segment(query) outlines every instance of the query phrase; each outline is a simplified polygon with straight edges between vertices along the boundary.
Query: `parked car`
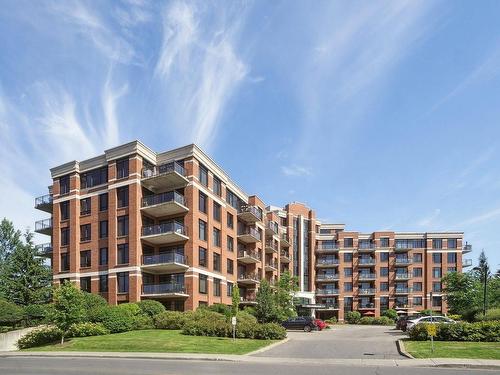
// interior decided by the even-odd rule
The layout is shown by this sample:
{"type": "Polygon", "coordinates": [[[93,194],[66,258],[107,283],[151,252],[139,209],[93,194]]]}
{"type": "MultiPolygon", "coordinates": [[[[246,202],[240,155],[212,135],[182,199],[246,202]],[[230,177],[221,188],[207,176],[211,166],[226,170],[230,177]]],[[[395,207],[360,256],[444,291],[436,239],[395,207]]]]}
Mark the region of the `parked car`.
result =
{"type": "Polygon", "coordinates": [[[318,330],[321,331],[327,327],[326,321],[325,323],[323,320],[319,319],[315,319],[314,321],[316,325],[318,330]]]}
{"type": "Polygon", "coordinates": [[[293,318],[290,318],[282,323],[282,326],[287,329],[294,330],[292,329],[298,330],[302,330],[306,332],[309,332],[313,330],[317,330],[319,328],[318,327],[315,322],[315,319],[311,317],[297,317],[293,318]]]}
{"type": "Polygon", "coordinates": [[[403,331],[403,332],[407,330],[407,324],[409,320],[414,320],[423,316],[419,314],[420,315],[413,315],[409,316],[407,315],[403,315],[399,316],[396,322],[396,329],[399,329],[403,331]]]}
{"type": "Polygon", "coordinates": [[[424,323],[439,324],[452,324],[456,323],[455,321],[449,318],[442,316],[425,316],[414,319],[407,320],[406,329],[409,330],[414,326],[418,324],[424,323]]]}

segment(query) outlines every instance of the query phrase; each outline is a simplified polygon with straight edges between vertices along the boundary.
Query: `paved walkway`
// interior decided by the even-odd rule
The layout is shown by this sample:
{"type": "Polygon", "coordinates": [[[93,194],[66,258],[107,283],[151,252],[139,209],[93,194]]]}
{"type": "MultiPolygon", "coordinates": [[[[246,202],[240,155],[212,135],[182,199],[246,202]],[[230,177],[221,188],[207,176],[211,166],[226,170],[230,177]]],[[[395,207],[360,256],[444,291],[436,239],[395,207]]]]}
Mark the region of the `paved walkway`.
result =
{"type": "Polygon", "coordinates": [[[308,333],[292,331],[288,333],[289,341],[272,349],[255,354],[255,356],[264,357],[299,358],[338,359],[406,359],[397,351],[396,341],[406,336],[400,331],[396,330],[391,327],[377,326],[345,325],[338,325],[329,330],[308,333]]]}

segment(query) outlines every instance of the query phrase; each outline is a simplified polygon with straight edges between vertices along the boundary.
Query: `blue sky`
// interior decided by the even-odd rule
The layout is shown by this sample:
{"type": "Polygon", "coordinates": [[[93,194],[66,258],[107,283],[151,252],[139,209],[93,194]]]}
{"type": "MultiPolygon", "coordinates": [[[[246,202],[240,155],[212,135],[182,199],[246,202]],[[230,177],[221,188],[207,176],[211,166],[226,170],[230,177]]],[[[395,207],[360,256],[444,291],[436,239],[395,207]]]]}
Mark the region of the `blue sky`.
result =
{"type": "Polygon", "coordinates": [[[33,209],[33,197],[44,194],[50,181],[49,168],[67,161],[93,156],[115,145],[138,138],[159,152],[195,141],[212,155],[249,194],[257,193],[265,201],[279,206],[294,200],[311,205],[325,222],[344,222],[350,229],[364,231],[385,229],[405,231],[463,230],[474,247],[473,259],[484,247],[493,266],[500,264],[500,27],[498,1],[469,2],[465,1],[199,1],[146,2],[140,1],[66,1],[5,1],[0,9],[0,172],[0,216],[11,217],[22,228],[45,216],[33,209]]]}

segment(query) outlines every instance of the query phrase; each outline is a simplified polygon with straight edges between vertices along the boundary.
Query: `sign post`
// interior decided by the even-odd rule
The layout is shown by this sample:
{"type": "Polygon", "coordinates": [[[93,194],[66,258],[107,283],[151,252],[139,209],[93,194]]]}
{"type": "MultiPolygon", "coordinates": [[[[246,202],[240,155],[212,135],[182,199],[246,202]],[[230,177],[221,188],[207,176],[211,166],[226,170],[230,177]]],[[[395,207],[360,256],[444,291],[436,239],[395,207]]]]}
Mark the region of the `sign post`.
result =
{"type": "Polygon", "coordinates": [[[233,341],[235,341],[236,326],[237,320],[236,316],[233,316],[231,319],[232,328],[233,332],[233,341]]]}
{"type": "Polygon", "coordinates": [[[433,299],[433,293],[431,290],[430,295],[430,299],[429,303],[430,309],[430,314],[431,326],[429,332],[428,332],[431,338],[431,353],[435,352],[434,351],[434,346],[433,339],[437,332],[436,333],[437,330],[435,325],[433,321],[433,313],[432,309],[433,299]]]}

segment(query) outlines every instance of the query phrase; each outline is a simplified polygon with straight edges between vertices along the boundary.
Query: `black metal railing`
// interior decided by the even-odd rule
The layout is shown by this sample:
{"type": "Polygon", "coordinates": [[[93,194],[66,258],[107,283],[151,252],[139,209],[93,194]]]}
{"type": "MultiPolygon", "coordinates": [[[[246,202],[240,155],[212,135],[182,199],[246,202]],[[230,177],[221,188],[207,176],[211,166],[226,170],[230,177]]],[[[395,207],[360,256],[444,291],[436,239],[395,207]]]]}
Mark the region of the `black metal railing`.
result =
{"type": "Polygon", "coordinates": [[[46,219],[40,220],[35,222],[35,231],[39,231],[48,229],[52,229],[53,225],[53,222],[52,218],[48,218],[50,219],[46,219]]]}
{"type": "Polygon", "coordinates": [[[262,220],[262,211],[257,208],[256,206],[250,205],[243,205],[239,208],[238,213],[238,214],[245,213],[250,213],[257,217],[259,219],[257,220],[262,220]]]}
{"type": "Polygon", "coordinates": [[[179,222],[175,221],[170,221],[162,224],[146,226],[142,228],[142,236],[159,235],[157,234],[175,233],[185,235],[185,228],[183,224],[179,222]]]}
{"type": "Polygon", "coordinates": [[[148,167],[142,169],[142,178],[149,178],[158,176],[170,173],[175,172],[185,177],[185,169],[180,163],[173,161],[175,162],[166,163],[158,166],[154,166],[148,167]]]}
{"type": "Polygon", "coordinates": [[[142,207],[147,207],[164,203],[172,202],[176,202],[185,206],[186,204],[185,197],[181,194],[175,191],[169,191],[171,192],[166,192],[158,194],[147,196],[142,199],[142,207]]]}
{"type": "Polygon", "coordinates": [[[48,194],[46,195],[45,195],[35,198],[35,208],[36,208],[43,205],[50,205],[53,203],[53,199],[52,195],[48,194]]]}
{"type": "Polygon", "coordinates": [[[183,254],[179,254],[174,252],[165,253],[156,255],[143,255],[142,260],[142,265],[149,265],[169,263],[175,263],[186,264],[186,258],[183,254]]]}
{"type": "Polygon", "coordinates": [[[180,283],[162,283],[158,284],[149,284],[143,285],[142,293],[145,295],[152,295],[167,294],[180,293],[185,294],[186,292],[185,285],[180,283]]]}

